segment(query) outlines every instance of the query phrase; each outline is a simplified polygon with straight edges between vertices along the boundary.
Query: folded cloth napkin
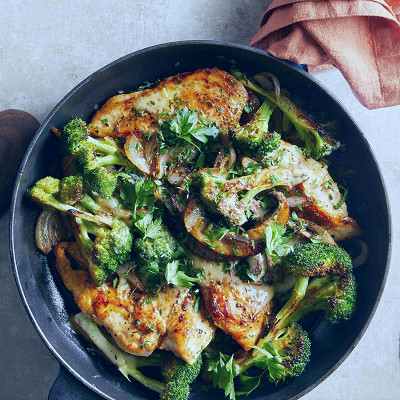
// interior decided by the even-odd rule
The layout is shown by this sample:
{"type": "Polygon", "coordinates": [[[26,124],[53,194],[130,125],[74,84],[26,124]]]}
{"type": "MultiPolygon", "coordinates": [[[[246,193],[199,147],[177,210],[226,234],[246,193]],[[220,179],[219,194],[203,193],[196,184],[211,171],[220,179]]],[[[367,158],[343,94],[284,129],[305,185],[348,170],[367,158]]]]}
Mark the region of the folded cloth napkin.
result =
{"type": "Polygon", "coordinates": [[[276,57],[307,65],[309,72],[333,65],[339,69],[349,83],[355,95],[365,107],[372,109],[396,105],[400,105],[400,0],[320,0],[275,0],[264,14],[259,31],[251,41],[250,45],[263,49],[276,57]]]}

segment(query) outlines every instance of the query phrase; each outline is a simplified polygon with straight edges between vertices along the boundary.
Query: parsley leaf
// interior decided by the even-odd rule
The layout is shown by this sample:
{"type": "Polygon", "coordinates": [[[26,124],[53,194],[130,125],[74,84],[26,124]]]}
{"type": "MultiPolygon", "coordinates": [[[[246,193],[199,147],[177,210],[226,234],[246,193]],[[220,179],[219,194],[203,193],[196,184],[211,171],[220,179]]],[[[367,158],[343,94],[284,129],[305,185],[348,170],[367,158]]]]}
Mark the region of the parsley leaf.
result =
{"type": "Polygon", "coordinates": [[[139,276],[145,278],[146,280],[146,288],[148,289],[152,289],[158,286],[159,286],[160,278],[160,269],[159,264],[155,261],[151,262],[150,262],[145,265],[141,266],[137,271],[139,276]]]}
{"type": "Polygon", "coordinates": [[[143,238],[150,238],[155,239],[159,237],[160,237],[160,232],[163,226],[161,218],[159,218],[155,220],[153,218],[153,213],[149,212],[137,221],[135,222],[135,226],[140,230],[143,235],[143,238]]]}
{"type": "Polygon", "coordinates": [[[268,342],[263,344],[263,348],[256,346],[252,347],[256,348],[260,353],[264,355],[253,364],[256,366],[263,369],[268,370],[270,377],[273,382],[277,382],[281,380],[284,373],[284,367],[282,364],[283,359],[277,352],[272,344],[268,342]]]}
{"type": "Polygon", "coordinates": [[[289,243],[292,238],[293,234],[288,234],[286,226],[278,222],[276,224],[267,226],[265,233],[266,248],[265,249],[266,254],[275,259],[277,259],[284,256],[290,251],[292,247],[289,243]]]}
{"type": "Polygon", "coordinates": [[[193,283],[200,280],[199,276],[195,277],[190,277],[184,272],[178,269],[180,264],[178,260],[173,260],[175,261],[170,262],[166,265],[165,274],[165,278],[168,284],[172,284],[176,286],[190,288],[195,284],[193,283]]]}
{"type": "Polygon", "coordinates": [[[205,360],[204,365],[205,370],[211,373],[213,384],[214,387],[224,389],[226,398],[228,395],[231,400],[235,400],[235,391],[233,379],[234,377],[234,368],[233,364],[234,358],[233,353],[231,356],[222,353],[218,354],[208,353],[203,353],[207,359],[205,360]]]}
{"type": "Polygon", "coordinates": [[[261,381],[262,378],[266,371],[267,370],[263,370],[261,373],[255,376],[252,376],[241,374],[238,376],[238,380],[239,386],[235,393],[238,395],[248,395],[255,389],[260,385],[261,381]]]}
{"type": "Polygon", "coordinates": [[[218,128],[212,125],[206,126],[198,126],[199,120],[196,110],[189,110],[186,106],[182,109],[178,109],[176,112],[176,117],[173,119],[165,121],[160,121],[160,124],[163,131],[163,136],[169,145],[176,145],[181,139],[198,148],[200,147],[194,140],[205,144],[210,137],[215,138],[219,132],[218,128]]]}
{"type": "Polygon", "coordinates": [[[127,207],[133,209],[133,216],[136,220],[138,206],[139,207],[144,207],[153,205],[155,203],[156,199],[153,193],[155,186],[151,179],[147,178],[140,178],[136,180],[129,178],[123,180],[120,191],[121,198],[127,207]]]}

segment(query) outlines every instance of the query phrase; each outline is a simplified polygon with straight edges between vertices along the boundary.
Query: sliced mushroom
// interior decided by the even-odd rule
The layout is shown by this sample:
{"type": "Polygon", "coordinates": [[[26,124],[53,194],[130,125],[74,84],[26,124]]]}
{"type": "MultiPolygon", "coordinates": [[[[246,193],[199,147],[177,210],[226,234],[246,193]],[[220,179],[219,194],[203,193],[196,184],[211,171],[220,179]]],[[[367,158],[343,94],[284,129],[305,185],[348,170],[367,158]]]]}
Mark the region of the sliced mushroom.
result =
{"type": "Polygon", "coordinates": [[[316,224],[308,220],[303,219],[299,217],[295,222],[292,218],[288,222],[288,226],[298,232],[302,236],[308,239],[315,239],[320,240],[322,244],[331,245],[336,245],[336,243],[327,230],[316,224]]]}
{"type": "MultiPolygon", "coordinates": [[[[187,232],[202,244],[212,250],[222,258],[229,259],[234,259],[248,256],[259,253],[262,249],[262,243],[257,243],[245,236],[230,231],[221,235],[208,219],[204,215],[204,209],[202,205],[197,202],[194,196],[190,196],[188,204],[185,208],[173,197],[173,203],[176,209],[181,213],[187,232]]],[[[195,247],[191,250],[195,252],[199,249],[195,247]]],[[[204,257],[204,254],[197,254],[204,257]]]]}

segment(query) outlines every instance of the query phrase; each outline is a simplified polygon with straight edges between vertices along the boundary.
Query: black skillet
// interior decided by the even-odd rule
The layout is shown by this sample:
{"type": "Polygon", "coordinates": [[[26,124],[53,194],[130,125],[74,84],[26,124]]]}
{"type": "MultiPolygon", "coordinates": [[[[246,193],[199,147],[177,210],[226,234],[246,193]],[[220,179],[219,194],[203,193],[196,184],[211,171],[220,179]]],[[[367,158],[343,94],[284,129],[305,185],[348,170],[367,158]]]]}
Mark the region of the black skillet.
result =
{"type": "MultiPolygon", "coordinates": [[[[390,249],[390,224],[388,204],[381,175],[375,159],[367,142],[360,130],[349,114],[332,94],[311,76],[295,67],[273,58],[263,51],[236,44],[208,41],[190,41],[164,44],[139,51],[126,56],[97,71],[72,90],[54,109],[41,126],[31,143],[20,168],[15,186],[11,209],[10,234],[10,250],[16,281],[26,309],[35,327],[50,350],[61,363],[61,372],[50,394],[50,399],[88,399],[97,397],[74,378],[107,399],[142,399],[155,398],[154,394],[135,383],[129,383],[112,367],[103,362],[101,358],[86,351],[87,344],[72,331],[67,321],[69,313],[77,311],[58,282],[51,263],[35,249],[34,228],[38,210],[30,205],[23,196],[27,188],[40,178],[58,172],[50,167],[60,162],[58,141],[50,131],[51,126],[61,127],[73,117],[91,118],[96,108],[120,90],[127,92],[135,90],[146,81],[151,82],[185,71],[214,66],[224,69],[230,68],[227,60],[236,60],[238,68],[249,73],[268,71],[277,75],[283,87],[306,104],[314,116],[335,120],[339,127],[339,139],[346,145],[335,154],[335,164],[356,170],[347,183],[351,191],[348,199],[350,215],[356,218],[366,233],[363,238],[369,246],[370,255],[367,263],[355,271],[358,284],[358,309],[351,321],[338,325],[332,325],[322,319],[311,332],[312,350],[311,361],[302,375],[294,381],[277,387],[268,387],[254,392],[247,398],[275,400],[297,399],[312,389],[330,375],[352,351],[365,331],[375,311],[381,296],[387,274],[390,249]],[[75,378],[68,374],[67,369],[75,378]]],[[[190,399],[204,398],[205,393],[195,389],[190,399]]],[[[220,393],[206,393],[210,399],[223,397],[220,393]]]]}

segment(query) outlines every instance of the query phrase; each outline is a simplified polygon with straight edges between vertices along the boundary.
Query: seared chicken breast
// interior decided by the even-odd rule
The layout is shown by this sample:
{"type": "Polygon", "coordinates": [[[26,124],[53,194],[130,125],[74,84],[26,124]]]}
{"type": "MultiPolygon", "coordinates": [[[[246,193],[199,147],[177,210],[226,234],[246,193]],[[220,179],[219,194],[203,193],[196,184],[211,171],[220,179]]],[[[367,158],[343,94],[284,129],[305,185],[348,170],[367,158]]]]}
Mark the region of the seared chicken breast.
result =
{"type": "Polygon", "coordinates": [[[244,282],[239,278],[227,272],[223,272],[223,263],[216,263],[195,257],[194,262],[195,266],[204,268],[205,274],[203,280],[199,283],[206,307],[212,318],[216,326],[231,336],[239,344],[246,350],[250,349],[256,344],[268,322],[268,317],[271,310],[272,304],[271,300],[274,294],[273,287],[265,285],[257,285],[253,283],[244,282]]]}
{"type": "Polygon", "coordinates": [[[170,313],[168,321],[166,335],[158,348],[172,351],[175,355],[183,359],[190,364],[193,364],[204,349],[211,341],[215,331],[215,327],[211,319],[207,315],[207,311],[202,303],[201,304],[198,311],[195,310],[195,296],[190,291],[181,303],[176,304],[170,313]]]}
{"type": "Polygon", "coordinates": [[[277,164],[267,168],[269,174],[272,174],[290,188],[295,187],[293,195],[303,195],[307,201],[302,206],[302,210],[296,208],[296,213],[303,218],[318,224],[322,227],[328,229],[328,233],[332,236],[335,241],[346,240],[361,235],[362,232],[355,220],[349,217],[345,201],[341,205],[342,195],[336,182],[334,182],[328,171],[327,165],[311,158],[305,157],[298,147],[282,141],[281,147],[270,154],[268,158],[271,160],[271,164],[277,164]]]}
{"type": "Polygon", "coordinates": [[[212,340],[215,328],[211,320],[205,318],[204,307],[195,312],[192,294],[186,289],[166,286],[162,288],[158,295],[153,297],[137,288],[132,289],[126,278],[120,273],[116,288],[110,281],[98,287],[90,281],[88,273],[84,270],[72,268],[70,257],[74,257],[77,253],[75,243],[61,242],[54,249],[57,270],[66,287],[72,292],[76,303],[81,310],[98,324],[106,328],[120,348],[132,354],[142,356],[148,356],[158,347],[170,350],[190,364],[194,363],[201,350],[212,340]]]}
{"type": "Polygon", "coordinates": [[[235,77],[224,71],[214,68],[207,68],[179,74],[166,79],[153,88],[128,94],[117,95],[108,100],[105,104],[95,115],[88,127],[90,134],[97,136],[126,137],[133,133],[139,135],[149,132],[156,132],[158,125],[158,120],[163,118],[163,114],[173,111],[177,108],[182,108],[187,105],[191,109],[201,111],[204,116],[223,130],[234,127],[239,120],[243,109],[248,100],[248,95],[246,89],[235,77]]]}

